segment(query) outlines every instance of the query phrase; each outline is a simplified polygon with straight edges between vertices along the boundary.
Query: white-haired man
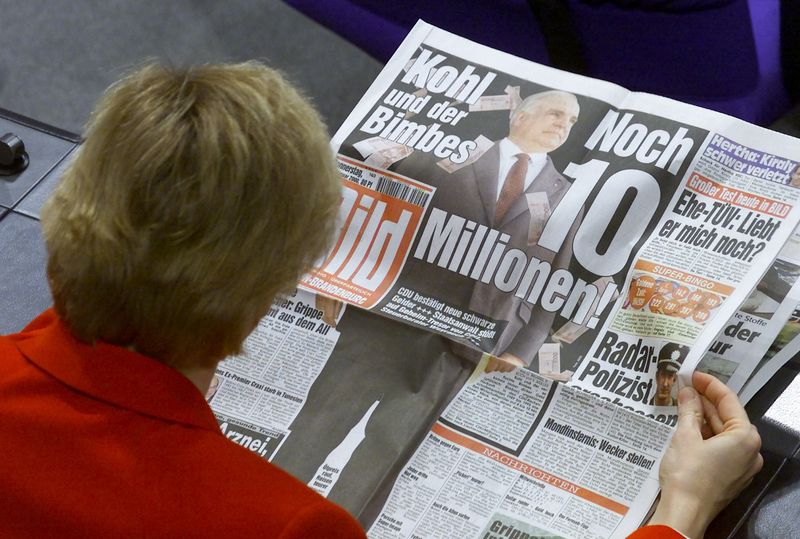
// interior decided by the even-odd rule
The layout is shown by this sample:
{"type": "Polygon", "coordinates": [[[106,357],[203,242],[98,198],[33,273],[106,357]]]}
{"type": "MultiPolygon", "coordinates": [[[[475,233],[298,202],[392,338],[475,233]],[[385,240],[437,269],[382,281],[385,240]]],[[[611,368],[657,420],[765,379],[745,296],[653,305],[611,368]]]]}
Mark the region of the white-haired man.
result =
{"type": "MultiPolygon", "coordinates": [[[[540,247],[538,236],[550,213],[559,203],[571,185],[555,168],[548,154],[562,146],[578,118],[580,107],[575,95],[567,92],[552,90],[531,95],[521,102],[511,116],[508,135],[497,142],[474,162],[444,176],[432,175],[430,164],[423,170],[414,170],[414,162],[398,168],[400,172],[435,185],[437,189],[433,202],[435,207],[509,235],[508,248],[520,249],[529,258],[534,257],[551,265],[553,271],[568,267],[572,254],[572,239],[581,219],[577,217],[559,252],[540,247]]],[[[497,341],[480,343],[484,351],[490,351],[503,361],[493,359],[488,370],[510,370],[518,366],[530,365],[548,334],[555,315],[544,310],[538,304],[499,290],[493,284],[473,280],[453,272],[439,272],[432,280],[431,265],[410,261],[401,284],[462,308],[466,305],[471,310],[500,322],[504,328],[497,341]]],[[[471,356],[472,352],[459,345],[454,348],[460,355],[471,356]]]]}

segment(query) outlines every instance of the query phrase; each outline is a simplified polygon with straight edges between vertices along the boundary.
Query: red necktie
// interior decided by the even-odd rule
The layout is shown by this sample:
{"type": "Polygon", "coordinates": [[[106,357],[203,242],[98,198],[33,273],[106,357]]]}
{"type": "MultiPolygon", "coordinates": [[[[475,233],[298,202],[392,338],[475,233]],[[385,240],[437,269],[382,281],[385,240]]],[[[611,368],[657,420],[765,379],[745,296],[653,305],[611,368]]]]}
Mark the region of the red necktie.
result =
{"type": "Polygon", "coordinates": [[[514,201],[523,193],[524,182],[528,169],[529,156],[523,152],[515,155],[517,160],[509,170],[497,201],[494,220],[495,226],[499,225],[514,201]]]}

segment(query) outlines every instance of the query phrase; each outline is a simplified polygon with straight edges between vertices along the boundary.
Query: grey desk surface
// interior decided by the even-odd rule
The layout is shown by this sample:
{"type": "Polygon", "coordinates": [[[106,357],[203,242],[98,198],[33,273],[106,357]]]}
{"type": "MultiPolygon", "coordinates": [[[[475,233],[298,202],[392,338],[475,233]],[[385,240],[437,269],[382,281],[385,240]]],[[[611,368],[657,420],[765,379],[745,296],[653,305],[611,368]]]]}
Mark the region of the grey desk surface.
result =
{"type": "MultiPolygon", "coordinates": [[[[52,191],[63,168],[78,145],[77,137],[17,116],[0,109],[0,135],[10,131],[22,138],[30,155],[30,166],[18,176],[0,177],[0,334],[16,332],[51,304],[45,273],[45,252],[38,219],[41,206],[52,191]]],[[[748,404],[748,411],[762,434],[765,467],[750,486],[712,525],[707,534],[708,538],[800,538],[800,378],[794,379],[800,369],[800,362],[796,357],[748,404]]]]}
{"type": "Polygon", "coordinates": [[[11,131],[22,139],[30,156],[30,163],[27,169],[14,176],[0,176],[0,303],[0,333],[16,332],[49,305],[51,301],[45,275],[45,252],[40,233],[38,218],[41,205],[48,196],[60,173],[61,168],[77,145],[77,137],[35,123],[0,110],[0,135],[11,131]]]}

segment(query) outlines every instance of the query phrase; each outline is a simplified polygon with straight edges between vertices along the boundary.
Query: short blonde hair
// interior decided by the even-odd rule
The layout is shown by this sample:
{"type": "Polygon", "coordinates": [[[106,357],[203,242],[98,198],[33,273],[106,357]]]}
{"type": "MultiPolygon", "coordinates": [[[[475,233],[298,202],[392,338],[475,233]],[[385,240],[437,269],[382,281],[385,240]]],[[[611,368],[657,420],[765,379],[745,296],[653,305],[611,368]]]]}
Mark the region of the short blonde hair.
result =
{"type": "Polygon", "coordinates": [[[211,65],[182,69],[149,64],[113,85],[100,100],[89,122],[81,149],[42,211],[41,219],[48,256],[48,274],[57,312],[79,340],[91,343],[100,340],[136,349],[173,366],[209,366],[228,354],[239,353],[242,343],[276,295],[290,288],[329,247],[340,198],[340,184],[325,128],[315,110],[275,71],[255,61],[236,65],[211,65]]]}

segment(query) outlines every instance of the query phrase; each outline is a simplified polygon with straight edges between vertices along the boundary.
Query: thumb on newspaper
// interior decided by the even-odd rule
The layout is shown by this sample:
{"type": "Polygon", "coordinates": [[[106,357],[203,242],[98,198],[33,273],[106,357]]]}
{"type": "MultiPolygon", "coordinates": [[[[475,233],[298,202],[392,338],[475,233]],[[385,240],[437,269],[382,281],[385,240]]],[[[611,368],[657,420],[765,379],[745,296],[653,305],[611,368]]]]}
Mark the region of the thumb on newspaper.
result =
{"type": "Polygon", "coordinates": [[[702,440],[702,430],[705,422],[704,417],[704,409],[702,400],[700,396],[694,388],[690,386],[685,386],[680,391],[678,395],[678,415],[677,428],[674,436],[684,438],[688,441],[692,439],[702,440]]]}
{"type": "Polygon", "coordinates": [[[659,471],[662,493],[660,501],[650,523],[668,525],[690,537],[702,537],[707,526],[720,510],[744,489],[761,468],[763,460],[759,453],[760,439],[756,430],[751,424],[735,393],[714,377],[703,373],[694,373],[692,380],[695,389],[684,387],[678,396],[678,424],[672,439],[662,459],[659,471]]]}

